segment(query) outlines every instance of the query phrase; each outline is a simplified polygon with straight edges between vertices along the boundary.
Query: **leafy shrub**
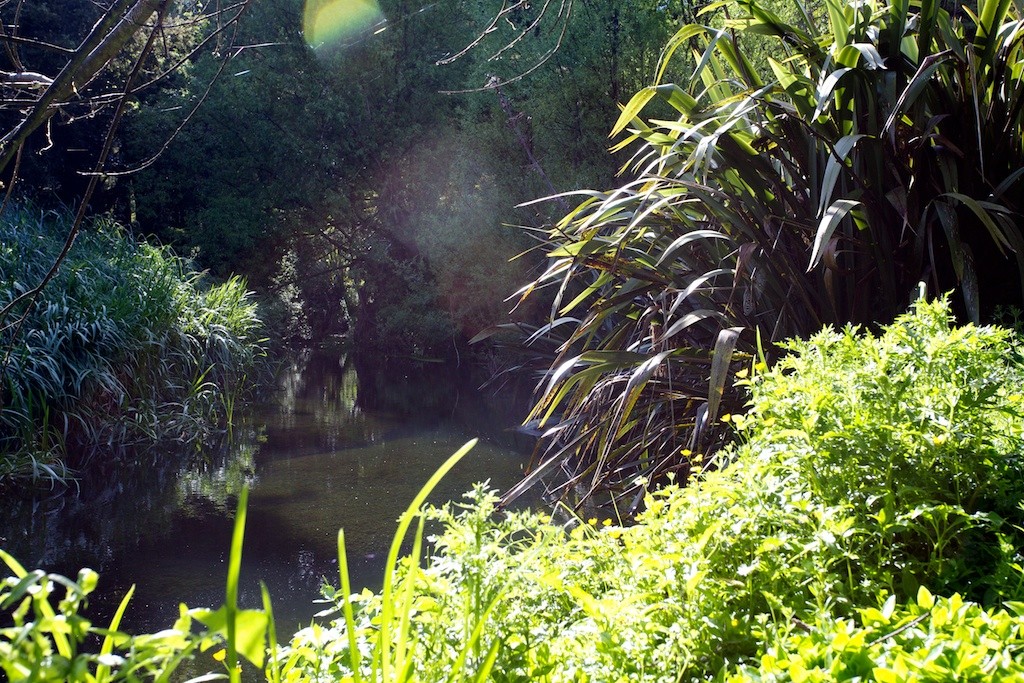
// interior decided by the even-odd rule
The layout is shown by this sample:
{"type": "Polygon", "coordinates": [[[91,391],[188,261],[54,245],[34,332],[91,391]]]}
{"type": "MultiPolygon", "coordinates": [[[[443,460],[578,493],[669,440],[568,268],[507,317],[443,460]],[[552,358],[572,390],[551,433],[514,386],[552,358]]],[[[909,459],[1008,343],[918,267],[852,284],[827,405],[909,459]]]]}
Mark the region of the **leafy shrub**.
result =
{"type": "MultiPolygon", "coordinates": [[[[145,441],[202,439],[232,412],[233,404],[263,352],[256,310],[242,281],[235,279],[210,287],[185,262],[167,251],[132,239],[113,224],[99,220],[80,235],[59,273],[31,306],[13,309],[1,328],[3,406],[0,416],[0,479],[63,474],[64,463],[99,446],[122,446],[145,441]]],[[[30,206],[9,208],[0,227],[0,305],[6,305],[35,285],[51,266],[68,230],[69,217],[56,213],[36,215],[30,206]]]]}
{"type": "Polygon", "coordinates": [[[861,556],[862,571],[875,573],[871,583],[896,589],[899,581],[913,594],[916,572],[928,577],[933,587],[965,590],[982,599],[1001,553],[991,534],[1009,534],[1020,545],[1021,502],[1024,498],[1021,359],[1019,342],[1002,328],[968,326],[952,329],[947,305],[918,303],[913,314],[902,317],[877,338],[863,336],[850,327],[842,332],[827,330],[807,340],[783,344],[791,353],[770,372],[759,375],[750,384],[754,396],[747,430],[742,430],[758,448],[786,452],[817,500],[848,507],[869,546],[886,549],[884,553],[861,556]],[[961,553],[971,547],[970,562],[961,553]]]}
{"type": "Polygon", "coordinates": [[[479,680],[482,673],[496,680],[704,680],[707,676],[798,677],[798,666],[853,671],[871,657],[869,672],[880,680],[923,650],[940,653],[918,667],[966,667],[983,658],[988,674],[1010,673],[1024,618],[993,606],[1024,596],[1021,490],[1021,362],[1009,333],[995,328],[951,327],[947,303],[921,303],[876,337],[851,328],[788,344],[790,358],[747,381],[752,397],[749,417],[727,419],[739,428],[742,444],[722,455],[727,464],[685,487],[670,486],[651,493],[636,525],[626,528],[591,520],[566,532],[543,515],[519,511],[494,520],[495,497],[478,487],[467,504],[428,512],[427,517],[444,523],[428,565],[418,568],[418,549],[402,565],[384,594],[327,592],[347,617],[300,631],[279,655],[285,680],[352,676],[373,679],[378,672],[383,623],[390,620],[404,645],[400,680],[479,680]],[[978,597],[979,603],[952,597],[919,619],[929,608],[927,587],[978,597]],[[951,655],[962,637],[974,644],[960,661],[951,655]],[[831,636],[849,635],[849,653],[831,636]],[[787,670],[779,663],[789,656],[795,661],[787,670]]]}
{"type": "Polygon", "coordinates": [[[895,600],[891,598],[880,608],[858,609],[858,619],[821,620],[810,631],[796,631],[767,648],[758,665],[745,665],[723,678],[729,683],[760,681],[805,681],[809,682],[871,680],[887,683],[911,680],[968,680],[981,682],[1017,679],[1024,675],[1024,664],[1020,661],[1019,652],[1024,642],[1024,622],[1021,603],[1009,603],[1011,611],[982,608],[976,604],[963,601],[959,595],[936,599],[923,587],[915,601],[897,610],[895,600]]]}
{"type": "Polygon", "coordinates": [[[191,619],[185,612],[174,627],[155,634],[130,638],[117,631],[131,592],[123,601],[108,628],[96,626],[83,614],[90,594],[97,588],[98,576],[93,570],[83,569],[75,580],[37,570],[28,572],[15,560],[0,549],[0,557],[11,572],[0,584],[0,611],[11,620],[0,628],[0,668],[11,683],[26,681],[72,681],[84,683],[103,683],[122,680],[135,681],[170,676],[184,659],[200,644],[200,639],[190,634],[191,619]],[[93,639],[100,643],[99,653],[90,651],[93,639]],[[53,602],[62,588],[65,593],[54,608],[53,602]]]}

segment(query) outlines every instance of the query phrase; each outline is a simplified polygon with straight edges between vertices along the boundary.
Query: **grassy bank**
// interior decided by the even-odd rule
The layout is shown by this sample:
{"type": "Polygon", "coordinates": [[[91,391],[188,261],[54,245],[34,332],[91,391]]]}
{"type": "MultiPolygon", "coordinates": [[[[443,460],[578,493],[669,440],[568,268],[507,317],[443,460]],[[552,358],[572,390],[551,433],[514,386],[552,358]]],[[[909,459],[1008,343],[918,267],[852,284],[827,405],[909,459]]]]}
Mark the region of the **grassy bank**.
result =
{"type": "MultiPolygon", "coordinates": [[[[108,458],[124,447],[143,443],[201,440],[230,421],[233,406],[263,351],[259,319],[242,281],[235,279],[211,286],[182,259],[165,250],[134,239],[114,223],[97,218],[79,237],[57,275],[31,307],[19,306],[1,323],[0,331],[2,410],[0,414],[0,486],[30,480],[67,478],[71,469],[102,452],[108,458]]],[[[0,220],[0,307],[37,284],[51,266],[70,228],[71,216],[22,205],[9,208],[0,220]]]]}
{"type": "MultiPolygon", "coordinates": [[[[790,355],[771,370],[755,366],[740,373],[752,398],[746,415],[725,418],[737,431],[737,444],[722,456],[721,469],[651,493],[636,525],[582,519],[569,529],[538,513],[495,513],[495,497],[481,485],[462,503],[421,513],[416,501],[401,518],[382,593],[352,593],[343,570],[339,589],[326,589],[328,608],[318,622],[277,645],[268,596],[261,610],[241,610],[237,604],[237,574],[244,517],[244,495],[229,568],[226,606],[217,611],[186,610],[173,630],[133,639],[111,638],[106,657],[77,653],[80,643],[57,631],[33,585],[55,585],[55,578],[19,571],[0,588],[0,601],[21,629],[0,631],[0,657],[13,681],[19,670],[49,671],[59,681],[75,666],[109,676],[167,673],[182,658],[204,651],[237,678],[239,656],[257,665],[269,681],[535,681],[656,681],[1009,680],[1024,677],[1024,476],[1024,367],[1020,340],[1008,331],[989,327],[952,328],[946,304],[921,304],[876,336],[854,330],[828,331],[789,346],[790,355]],[[441,524],[428,558],[422,563],[425,519],[441,524]],[[413,552],[402,560],[397,550],[411,535],[413,552]],[[205,626],[198,636],[187,631],[197,621],[205,626]]],[[[67,588],[65,620],[77,618],[76,588],[67,588]]],[[[339,542],[339,565],[345,567],[344,544],[339,542]]]]}

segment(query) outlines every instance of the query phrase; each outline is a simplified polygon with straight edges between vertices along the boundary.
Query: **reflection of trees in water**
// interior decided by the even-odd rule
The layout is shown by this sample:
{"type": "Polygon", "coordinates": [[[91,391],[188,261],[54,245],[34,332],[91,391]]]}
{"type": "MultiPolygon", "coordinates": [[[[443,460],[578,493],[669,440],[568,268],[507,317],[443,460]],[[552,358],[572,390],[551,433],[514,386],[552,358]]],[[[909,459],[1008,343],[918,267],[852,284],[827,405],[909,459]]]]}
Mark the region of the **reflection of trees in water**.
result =
{"type": "Polygon", "coordinates": [[[504,395],[497,395],[479,389],[487,377],[480,377],[467,363],[458,368],[446,363],[416,362],[400,363],[359,354],[353,357],[352,362],[357,371],[359,393],[358,406],[367,412],[390,415],[401,425],[427,425],[449,420],[478,436],[497,436],[501,431],[517,426],[528,408],[504,395]]]}
{"type": "Polygon", "coordinates": [[[77,490],[36,492],[25,496],[7,496],[0,525],[0,544],[25,564],[74,575],[80,567],[88,566],[102,572],[122,553],[138,546],[142,539],[160,537],[170,531],[174,514],[194,503],[193,491],[219,506],[233,506],[229,500],[253,471],[251,464],[258,446],[237,440],[233,444],[223,440],[193,454],[185,454],[168,449],[148,449],[127,454],[118,464],[103,464],[85,473],[77,483],[77,490]]]}
{"type": "Polygon", "coordinates": [[[286,361],[279,375],[279,391],[264,391],[268,404],[258,411],[238,418],[232,442],[225,439],[194,452],[152,449],[127,455],[119,465],[96,464],[75,490],[5,500],[0,526],[0,545],[30,566],[71,575],[85,565],[102,572],[104,592],[117,580],[119,591],[103,609],[112,610],[130,583],[169,581],[176,600],[187,599],[184,575],[225,551],[237,494],[245,483],[254,485],[249,514],[253,531],[246,539],[247,557],[268,557],[262,570],[300,597],[314,575],[332,572],[334,533],[338,526],[348,525],[356,571],[363,571],[362,581],[378,578],[378,553],[385,552],[394,526],[394,500],[410,500],[435,467],[470,436],[489,436],[437,492],[437,501],[459,497],[472,482],[492,478],[498,488],[510,486],[520,465],[514,455],[493,442],[514,419],[499,416],[466,378],[441,365],[417,369],[359,368],[345,356],[305,353],[286,361]]]}
{"type": "Polygon", "coordinates": [[[305,350],[292,355],[282,363],[277,377],[278,395],[274,397],[274,408],[266,412],[267,438],[266,451],[294,453],[330,451],[379,441],[383,432],[383,426],[365,414],[360,403],[360,386],[354,366],[344,354],[320,352],[305,350]]]}
{"type": "Polygon", "coordinates": [[[320,414],[357,416],[359,411],[356,405],[357,389],[354,376],[350,378],[346,377],[347,357],[343,354],[324,354],[305,349],[292,354],[281,363],[277,377],[279,392],[276,402],[280,415],[299,415],[310,406],[321,405],[320,414]]]}
{"type": "Polygon", "coordinates": [[[260,448],[260,441],[263,429],[259,427],[248,430],[242,438],[234,442],[223,457],[194,464],[181,470],[177,482],[177,508],[186,514],[193,510],[197,499],[206,500],[221,514],[233,514],[235,502],[243,487],[256,485],[256,457],[260,448]]]}

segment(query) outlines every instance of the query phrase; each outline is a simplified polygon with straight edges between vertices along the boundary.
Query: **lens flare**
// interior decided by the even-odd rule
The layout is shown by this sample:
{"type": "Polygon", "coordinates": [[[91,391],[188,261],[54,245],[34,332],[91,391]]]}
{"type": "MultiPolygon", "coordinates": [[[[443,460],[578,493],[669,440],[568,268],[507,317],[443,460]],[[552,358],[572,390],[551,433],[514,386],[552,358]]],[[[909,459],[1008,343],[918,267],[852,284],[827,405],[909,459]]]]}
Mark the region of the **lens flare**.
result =
{"type": "Polygon", "coordinates": [[[375,0],[306,0],[303,29],[306,41],[311,46],[343,47],[370,31],[377,31],[384,26],[384,16],[375,0]]]}

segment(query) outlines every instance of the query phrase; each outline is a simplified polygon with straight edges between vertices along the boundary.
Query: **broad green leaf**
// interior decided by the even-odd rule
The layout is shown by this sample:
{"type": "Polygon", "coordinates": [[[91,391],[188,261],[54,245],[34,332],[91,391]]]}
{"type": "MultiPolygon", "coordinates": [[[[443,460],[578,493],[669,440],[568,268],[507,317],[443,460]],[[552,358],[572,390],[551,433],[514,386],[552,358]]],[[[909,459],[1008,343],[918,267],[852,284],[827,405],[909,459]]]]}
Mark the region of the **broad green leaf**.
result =
{"type": "MultiPolygon", "coordinates": [[[[265,655],[268,620],[267,614],[261,610],[235,610],[234,615],[234,625],[235,649],[255,666],[262,667],[265,655]]],[[[212,632],[227,637],[229,630],[229,610],[225,604],[215,611],[207,609],[192,609],[189,614],[212,632]]]]}
{"type": "Polygon", "coordinates": [[[836,88],[842,79],[855,70],[848,68],[841,68],[830,73],[829,75],[819,86],[816,93],[817,103],[812,119],[816,120],[824,114],[828,108],[832,106],[836,88]]]}
{"type": "Polygon", "coordinates": [[[620,436],[625,427],[624,426],[628,418],[631,414],[634,406],[639,398],[640,393],[651,377],[671,355],[673,351],[669,350],[658,353],[645,361],[632,373],[626,386],[621,395],[621,400],[618,412],[618,426],[613,433],[620,436]]]}
{"type": "Polygon", "coordinates": [[[704,33],[708,30],[706,27],[695,24],[690,24],[680,29],[669,41],[663,51],[659,61],[659,66],[655,78],[655,83],[661,83],[666,69],[675,51],[681,46],[689,43],[690,40],[704,33]]]}
{"type": "Polygon", "coordinates": [[[917,70],[901,93],[882,129],[882,136],[888,134],[897,120],[903,115],[905,108],[913,104],[924,89],[930,85],[932,76],[950,56],[948,52],[930,55],[922,60],[917,70]]]}
{"type": "Polygon", "coordinates": [[[666,262],[671,260],[680,249],[698,240],[713,240],[732,241],[730,237],[724,233],[712,230],[693,230],[681,236],[673,241],[664,251],[659,258],[657,262],[659,266],[666,262]]]}
{"type": "Polygon", "coordinates": [[[691,95],[675,84],[664,84],[656,87],[657,94],[671,106],[682,114],[688,115],[698,107],[698,103],[691,95]]]}
{"type": "Polygon", "coordinates": [[[713,423],[717,418],[736,345],[740,335],[745,328],[739,327],[732,327],[720,331],[717,336],[713,352],[708,392],[708,421],[713,423]]]}
{"type": "Polygon", "coordinates": [[[927,610],[932,608],[935,603],[935,599],[929,590],[923,585],[919,587],[916,599],[918,606],[927,610]]]}
{"type": "Polygon", "coordinates": [[[831,202],[833,192],[841,171],[846,168],[846,162],[851,152],[860,140],[867,136],[863,134],[843,136],[833,147],[830,153],[822,181],[817,215],[820,220],[824,215],[826,208],[831,202]]]}
{"type": "MultiPolygon", "coordinates": [[[[101,644],[100,657],[108,656],[112,653],[117,634],[118,629],[124,613],[130,601],[135,589],[133,584],[127,592],[119,604],[112,619],[108,628],[108,632],[104,637],[101,644]]],[[[105,683],[110,673],[110,667],[106,664],[101,662],[97,666],[95,677],[95,683],[105,683]]]]}
{"type": "Polygon", "coordinates": [[[1001,212],[1005,211],[1004,207],[988,202],[978,200],[958,192],[946,192],[938,197],[949,197],[958,201],[968,207],[983,224],[1002,253],[1006,254],[1005,248],[1012,250],[1012,246],[1003,231],[992,218],[990,211],[996,211],[1001,212]]]}

